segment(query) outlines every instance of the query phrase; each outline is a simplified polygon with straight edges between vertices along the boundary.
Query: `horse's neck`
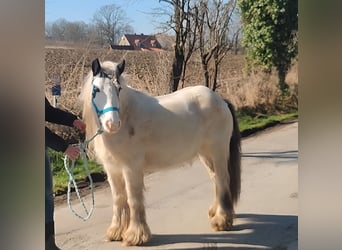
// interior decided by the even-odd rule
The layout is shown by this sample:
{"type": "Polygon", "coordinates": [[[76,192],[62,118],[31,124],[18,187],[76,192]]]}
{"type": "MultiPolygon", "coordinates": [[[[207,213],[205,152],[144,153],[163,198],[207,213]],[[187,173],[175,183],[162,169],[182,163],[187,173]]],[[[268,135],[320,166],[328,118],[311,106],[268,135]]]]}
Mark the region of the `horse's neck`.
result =
{"type": "Polygon", "coordinates": [[[122,113],[129,113],[130,109],[131,109],[136,105],[139,103],[139,98],[140,92],[126,85],[120,94],[120,108],[122,111],[122,113]]]}
{"type": "MultiPolygon", "coordinates": [[[[154,98],[154,97],[148,95],[140,91],[135,89],[128,86],[125,86],[125,88],[123,94],[120,98],[120,106],[121,112],[120,116],[123,121],[128,120],[130,116],[134,115],[135,116],[141,117],[140,114],[141,111],[146,110],[142,107],[146,107],[149,103],[151,103],[154,98]]],[[[133,118],[137,120],[137,117],[133,118]]]]}

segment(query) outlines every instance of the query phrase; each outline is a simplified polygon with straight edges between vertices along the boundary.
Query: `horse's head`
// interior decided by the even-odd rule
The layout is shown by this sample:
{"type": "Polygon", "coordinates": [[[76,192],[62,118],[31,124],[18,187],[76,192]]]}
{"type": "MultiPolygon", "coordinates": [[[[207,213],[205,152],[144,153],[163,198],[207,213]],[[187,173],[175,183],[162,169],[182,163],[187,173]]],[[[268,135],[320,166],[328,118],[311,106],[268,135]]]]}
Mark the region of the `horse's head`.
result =
{"type": "Polygon", "coordinates": [[[91,99],[92,105],[94,109],[97,114],[98,120],[104,131],[108,133],[115,133],[119,131],[121,124],[120,115],[119,117],[120,106],[119,95],[121,88],[120,81],[120,77],[124,70],[125,66],[125,62],[124,59],[121,63],[117,64],[110,62],[105,62],[101,65],[98,59],[95,59],[92,63],[92,69],[93,77],[92,82],[91,99]]]}

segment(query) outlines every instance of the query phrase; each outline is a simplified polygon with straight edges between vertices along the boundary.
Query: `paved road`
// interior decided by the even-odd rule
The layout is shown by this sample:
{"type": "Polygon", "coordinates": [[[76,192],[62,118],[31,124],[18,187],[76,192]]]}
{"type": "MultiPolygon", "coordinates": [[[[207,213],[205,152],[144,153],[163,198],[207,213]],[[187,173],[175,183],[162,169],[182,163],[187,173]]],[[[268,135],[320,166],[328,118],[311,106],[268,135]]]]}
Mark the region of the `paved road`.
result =
{"type": "Polygon", "coordinates": [[[145,177],[147,218],[153,237],[149,245],[142,247],[122,247],[120,242],[105,242],[103,238],[112,216],[110,188],[95,191],[95,206],[94,213],[88,221],[84,222],[71,213],[66,204],[59,205],[56,209],[56,242],[63,249],[92,249],[185,249],[239,249],[243,250],[254,249],[298,249],[297,231],[298,216],[298,123],[293,123],[276,127],[241,141],[243,154],[242,165],[242,186],[241,197],[236,209],[237,217],[235,221],[233,230],[229,232],[211,232],[207,212],[213,198],[213,187],[206,170],[199,161],[195,161],[192,166],[185,166],[163,172],[157,172],[145,177]]]}

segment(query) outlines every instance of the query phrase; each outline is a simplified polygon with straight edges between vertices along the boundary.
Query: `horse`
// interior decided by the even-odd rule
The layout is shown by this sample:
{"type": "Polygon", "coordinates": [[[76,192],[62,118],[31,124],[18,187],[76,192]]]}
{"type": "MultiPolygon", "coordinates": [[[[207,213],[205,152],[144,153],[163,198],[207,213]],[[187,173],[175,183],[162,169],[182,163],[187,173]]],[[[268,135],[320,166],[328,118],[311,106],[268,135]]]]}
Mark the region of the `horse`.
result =
{"type": "Polygon", "coordinates": [[[198,156],[206,167],[213,182],[215,191],[213,204],[209,210],[209,217],[212,230],[217,231],[231,230],[233,225],[234,208],[240,196],[241,171],[240,163],[241,157],[240,134],[234,108],[232,104],[207,87],[201,85],[184,88],[170,94],[159,96],[152,96],[131,87],[126,83],[125,60],[119,62],[107,61],[100,62],[98,58],[91,63],[91,69],[85,78],[80,96],[83,120],[86,124],[86,139],[94,138],[88,147],[95,152],[97,161],[104,167],[111,190],[113,202],[113,214],[111,223],[106,232],[105,239],[109,241],[122,241],[123,246],[140,245],[149,242],[152,236],[146,220],[146,214],[144,204],[144,173],[164,169],[190,161],[198,156]]]}

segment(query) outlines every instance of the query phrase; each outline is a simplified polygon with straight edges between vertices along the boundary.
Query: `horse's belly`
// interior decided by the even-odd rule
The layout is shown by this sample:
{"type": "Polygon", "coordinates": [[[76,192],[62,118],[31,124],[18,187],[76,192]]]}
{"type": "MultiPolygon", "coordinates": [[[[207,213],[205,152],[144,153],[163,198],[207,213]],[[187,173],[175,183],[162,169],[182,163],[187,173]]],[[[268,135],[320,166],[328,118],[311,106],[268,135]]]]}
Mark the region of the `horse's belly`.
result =
{"type": "Polygon", "coordinates": [[[197,155],[197,151],[191,151],[185,150],[187,151],[179,152],[181,151],[175,152],[147,152],[145,156],[145,164],[146,168],[163,168],[177,165],[190,161],[197,155]]]}
{"type": "Polygon", "coordinates": [[[154,146],[146,148],[145,155],[145,166],[148,168],[163,168],[171,166],[178,165],[185,162],[190,161],[197,155],[199,148],[199,140],[194,138],[191,140],[187,140],[184,138],[177,140],[174,138],[169,141],[166,140],[161,143],[154,144],[154,146]]]}

